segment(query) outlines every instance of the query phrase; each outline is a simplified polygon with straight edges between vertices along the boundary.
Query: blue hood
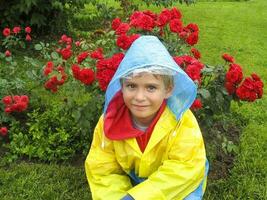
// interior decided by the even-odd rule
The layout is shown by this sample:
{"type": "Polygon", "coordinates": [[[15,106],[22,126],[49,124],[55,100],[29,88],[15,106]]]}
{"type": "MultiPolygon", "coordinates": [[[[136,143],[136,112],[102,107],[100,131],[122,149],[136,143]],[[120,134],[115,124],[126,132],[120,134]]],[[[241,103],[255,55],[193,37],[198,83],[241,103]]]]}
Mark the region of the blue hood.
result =
{"type": "Polygon", "coordinates": [[[188,76],[176,63],[165,47],[156,36],[141,36],[133,43],[126,53],[117,70],[109,84],[106,91],[105,98],[104,115],[110,102],[117,92],[121,90],[120,78],[127,74],[131,71],[140,68],[153,65],[161,66],[167,70],[171,70],[174,75],[174,87],[173,91],[172,96],[168,98],[167,103],[168,106],[178,120],[181,116],[191,105],[195,99],[197,90],[196,86],[192,80],[188,76]]]}

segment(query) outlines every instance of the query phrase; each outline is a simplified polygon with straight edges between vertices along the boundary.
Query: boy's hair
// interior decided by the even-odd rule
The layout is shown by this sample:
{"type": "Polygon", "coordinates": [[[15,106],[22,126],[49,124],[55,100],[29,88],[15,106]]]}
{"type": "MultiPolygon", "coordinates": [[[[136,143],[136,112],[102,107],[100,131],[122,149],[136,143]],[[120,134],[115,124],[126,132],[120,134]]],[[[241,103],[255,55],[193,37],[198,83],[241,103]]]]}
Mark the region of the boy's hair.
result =
{"type": "Polygon", "coordinates": [[[127,74],[120,79],[121,86],[125,80],[131,78],[135,76],[142,76],[142,74],[147,73],[151,73],[157,80],[160,76],[162,78],[165,88],[173,87],[174,86],[173,73],[168,70],[165,69],[160,66],[148,66],[150,67],[146,67],[138,69],[127,74]]]}
{"type": "MultiPolygon", "coordinates": [[[[173,87],[174,85],[173,80],[173,76],[171,75],[165,75],[157,74],[153,74],[153,75],[157,80],[160,76],[162,78],[165,88],[173,87]]],[[[142,72],[142,73],[136,74],[135,75],[131,74],[130,74],[126,77],[121,78],[120,81],[121,85],[121,87],[124,82],[126,80],[135,76],[142,76],[142,74],[143,73],[147,73],[149,72],[142,72]]]]}

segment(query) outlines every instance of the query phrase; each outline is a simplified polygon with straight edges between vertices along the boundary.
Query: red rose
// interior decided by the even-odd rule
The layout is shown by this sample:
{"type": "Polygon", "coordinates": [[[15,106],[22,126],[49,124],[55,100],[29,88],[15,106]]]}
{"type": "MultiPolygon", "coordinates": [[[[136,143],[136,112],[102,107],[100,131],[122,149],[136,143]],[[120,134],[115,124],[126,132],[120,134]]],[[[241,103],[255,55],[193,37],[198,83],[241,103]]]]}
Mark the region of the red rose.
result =
{"type": "Polygon", "coordinates": [[[234,84],[238,84],[242,81],[243,77],[243,74],[241,66],[237,64],[230,64],[230,67],[227,73],[226,74],[226,81],[229,82],[233,83],[234,84]]]}
{"type": "Polygon", "coordinates": [[[187,37],[188,33],[189,32],[187,32],[183,30],[183,32],[182,30],[179,34],[179,36],[181,39],[185,39],[187,37]]]}
{"type": "Polygon", "coordinates": [[[15,103],[18,103],[20,100],[20,96],[19,95],[15,95],[14,97],[13,95],[13,99],[15,103]]]}
{"type": "Polygon", "coordinates": [[[137,38],[141,37],[140,36],[139,34],[134,34],[130,36],[128,36],[124,34],[123,34],[118,37],[116,42],[117,46],[125,50],[127,50],[137,38]]]}
{"type": "Polygon", "coordinates": [[[44,87],[54,93],[58,91],[58,85],[59,81],[58,81],[56,76],[51,77],[47,82],[46,82],[44,86],[46,86],[44,87]]]}
{"type": "Polygon", "coordinates": [[[43,74],[46,76],[48,76],[53,70],[54,65],[52,61],[48,61],[43,71],[43,74]]]}
{"type": "Polygon", "coordinates": [[[156,14],[149,10],[145,10],[144,12],[143,10],[143,14],[144,14],[152,18],[154,21],[157,20],[157,16],[158,18],[157,14],[156,14]]]}
{"type": "Polygon", "coordinates": [[[108,85],[117,69],[117,68],[124,57],[124,54],[122,53],[116,53],[118,54],[114,54],[111,58],[99,60],[98,59],[97,66],[96,78],[99,84],[100,89],[104,91],[105,91],[108,85]]]}
{"type": "MultiPolygon", "coordinates": [[[[45,82],[44,87],[54,93],[58,91],[58,86],[63,85],[65,82],[67,78],[67,74],[65,74],[64,69],[60,64],[58,67],[57,65],[57,70],[60,74],[61,75],[61,79],[59,80],[57,76],[55,75],[50,78],[50,79],[45,82]]],[[[47,66],[49,66],[48,64],[47,66]]],[[[51,70],[51,67],[50,68],[51,70]]]]}
{"type": "Polygon", "coordinates": [[[130,23],[133,23],[136,19],[141,18],[139,17],[143,15],[144,14],[140,11],[135,11],[135,13],[134,11],[130,17],[130,23]]]}
{"type": "Polygon", "coordinates": [[[31,33],[31,26],[30,28],[29,26],[25,28],[25,32],[29,34],[31,33]]]}
{"type": "Polygon", "coordinates": [[[253,80],[257,81],[261,81],[260,77],[256,74],[255,73],[251,74],[251,75],[253,79],[253,80]]]}
{"type": "Polygon", "coordinates": [[[142,12],[137,11],[131,16],[130,21],[130,26],[144,30],[149,31],[151,31],[156,25],[156,21],[155,21],[157,17],[155,14],[150,11],[146,11],[142,12]]]}
{"type": "Polygon", "coordinates": [[[185,55],[183,56],[182,56],[184,60],[184,61],[187,65],[190,64],[195,64],[200,62],[194,58],[194,57],[186,55],[185,55]]]}
{"type": "Polygon", "coordinates": [[[248,100],[252,102],[255,101],[257,98],[257,94],[254,90],[254,92],[251,92],[248,99],[250,99],[248,100]]]}
{"type": "Polygon", "coordinates": [[[4,33],[2,34],[6,37],[9,36],[11,32],[9,28],[5,28],[2,33],[4,33]]]}
{"type": "Polygon", "coordinates": [[[2,102],[6,105],[12,104],[12,97],[10,96],[5,96],[4,98],[3,96],[2,102]]]}
{"type": "Polygon", "coordinates": [[[62,70],[61,73],[61,80],[58,81],[58,85],[63,85],[67,79],[67,74],[65,74],[62,70]]]}
{"type": "Polygon", "coordinates": [[[8,50],[5,51],[5,56],[8,57],[10,57],[11,56],[11,52],[8,50]]]}
{"type": "Polygon", "coordinates": [[[82,64],[80,63],[83,62],[89,55],[89,53],[87,52],[83,52],[81,53],[77,56],[77,60],[78,64],[82,64]]]}
{"type": "Polygon", "coordinates": [[[253,90],[254,88],[254,82],[252,78],[248,77],[246,78],[245,79],[242,84],[241,86],[249,90],[253,90]]]}
{"type": "Polygon", "coordinates": [[[106,69],[110,69],[111,67],[111,63],[110,59],[101,59],[103,60],[98,60],[96,65],[97,69],[97,71],[101,71],[106,69]]]}
{"type": "Polygon", "coordinates": [[[117,46],[125,50],[127,50],[130,46],[131,45],[130,40],[128,36],[124,34],[120,35],[117,39],[117,43],[116,41],[117,46]]]}
{"type": "Polygon", "coordinates": [[[26,108],[27,110],[27,103],[25,102],[19,101],[19,102],[12,105],[13,108],[14,106],[13,110],[19,112],[21,112],[25,110],[26,108]]]}
{"type": "Polygon", "coordinates": [[[189,30],[191,33],[196,32],[200,31],[199,30],[198,25],[196,24],[191,23],[189,24],[185,27],[185,28],[189,30]]]}
{"type": "Polygon", "coordinates": [[[192,33],[186,38],[186,42],[190,45],[192,46],[196,44],[197,44],[198,40],[198,32],[194,32],[192,33]]]}
{"type": "Polygon", "coordinates": [[[225,82],[225,85],[224,85],[229,95],[231,95],[235,93],[236,89],[236,85],[231,82],[225,82]]]}
{"type": "Polygon", "coordinates": [[[200,59],[201,58],[201,54],[196,48],[192,48],[191,51],[191,52],[196,59],[200,59]]]}
{"type": "Polygon", "coordinates": [[[57,85],[58,81],[58,79],[56,75],[55,75],[51,77],[50,80],[53,85],[57,85]]]}
{"type": "Polygon", "coordinates": [[[225,54],[222,55],[222,58],[226,61],[232,63],[234,62],[234,58],[230,55],[225,53],[225,54]]]}
{"type": "Polygon", "coordinates": [[[28,33],[26,36],[26,41],[31,41],[32,39],[30,35],[28,33]]]}
{"type": "Polygon", "coordinates": [[[93,83],[94,79],[94,71],[92,69],[88,68],[85,68],[81,70],[80,73],[79,77],[81,82],[82,82],[86,85],[89,85],[93,83]]]}
{"type": "Polygon", "coordinates": [[[117,29],[115,30],[117,31],[115,31],[117,35],[126,34],[130,28],[129,24],[125,23],[121,23],[117,29]]]}
{"type": "Polygon", "coordinates": [[[72,38],[68,37],[66,41],[66,42],[69,46],[72,42],[72,38]]]}
{"type": "Polygon", "coordinates": [[[262,98],[263,92],[263,85],[262,87],[258,86],[256,86],[255,90],[258,96],[258,98],[262,98]]]}
{"type": "Polygon", "coordinates": [[[0,130],[0,132],[2,136],[6,136],[7,135],[8,129],[5,127],[1,127],[0,130]]]}
{"type": "Polygon", "coordinates": [[[179,19],[172,19],[169,24],[170,29],[172,32],[179,33],[183,30],[182,23],[179,19]]]}
{"type": "Polygon", "coordinates": [[[21,102],[23,102],[28,103],[29,101],[29,99],[27,95],[22,95],[21,98],[21,102]]]}
{"type": "Polygon", "coordinates": [[[175,56],[177,57],[173,57],[174,61],[179,65],[179,67],[183,68],[184,60],[182,56],[175,56]]]}
{"type": "Polygon", "coordinates": [[[130,35],[129,38],[131,44],[137,39],[141,36],[138,34],[132,34],[134,35],[130,35]]]}
{"type": "Polygon", "coordinates": [[[178,65],[182,68],[184,69],[189,65],[195,65],[196,69],[197,67],[199,71],[203,69],[204,68],[204,64],[203,64],[200,62],[195,58],[187,55],[182,55],[184,56],[179,56],[173,57],[173,58],[178,65]]]}
{"type": "Polygon", "coordinates": [[[59,43],[65,43],[69,45],[72,43],[72,38],[67,36],[68,35],[63,34],[61,37],[61,40],[59,40],[59,43]]]}
{"type": "Polygon", "coordinates": [[[197,110],[202,108],[203,104],[202,106],[202,103],[200,99],[196,99],[193,103],[190,108],[193,110],[197,110]]]}
{"type": "Polygon", "coordinates": [[[111,59],[111,64],[112,68],[110,69],[114,69],[116,71],[119,65],[124,57],[124,54],[122,53],[118,53],[114,54],[110,59],[111,59]]]}
{"type": "Polygon", "coordinates": [[[117,29],[122,22],[121,22],[120,18],[115,18],[112,22],[112,29],[115,30],[117,29]]]}
{"type": "Polygon", "coordinates": [[[195,64],[191,65],[188,65],[185,71],[190,78],[194,81],[198,81],[199,85],[201,82],[201,69],[199,69],[198,65],[194,65],[195,64]]]}
{"type": "Polygon", "coordinates": [[[193,62],[193,64],[197,66],[200,71],[204,68],[204,64],[200,62],[193,62]]]}
{"type": "Polygon", "coordinates": [[[61,36],[62,43],[63,42],[67,42],[67,40],[68,36],[64,34],[61,36]]]}
{"type": "Polygon", "coordinates": [[[64,72],[64,68],[60,65],[57,67],[57,71],[61,72],[62,74],[64,72]]]}
{"type": "Polygon", "coordinates": [[[54,66],[54,65],[52,61],[48,61],[46,65],[46,67],[51,68],[55,67],[54,66]]]}
{"type": "Polygon", "coordinates": [[[66,48],[62,49],[60,53],[61,53],[63,59],[67,60],[68,59],[72,56],[72,52],[69,48],[66,48]]]}
{"type": "Polygon", "coordinates": [[[13,111],[10,106],[9,106],[5,108],[4,111],[4,112],[9,113],[11,113],[13,111]]]}
{"type": "Polygon", "coordinates": [[[21,30],[22,29],[18,26],[13,28],[13,33],[18,34],[21,30]]]}
{"type": "Polygon", "coordinates": [[[172,16],[171,12],[167,9],[163,9],[163,11],[159,14],[158,21],[158,26],[162,27],[163,26],[164,26],[171,20],[172,16]]]}
{"type": "Polygon", "coordinates": [[[46,77],[47,76],[52,72],[52,68],[45,67],[43,71],[43,73],[46,77]]]}
{"type": "MultiPolygon", "coordinates": [[[[253,78],[247,77],[237,89],[236,92],[237,97],[241,100],[246,101],[252,102],[256,100],[257,99],[261,98],[263,93],[263,82],[260,80],[254,80],[253,78]]],[[[256,79],[260,78],[257,75],[256,79]]],[[[255,74],[254,77],[255,79],[255,74]]]]}
{"type": "Polygon", "coordinates": [[[90,57],[94,59],[99,59],[97,60],[102,59],[104,58],[103,53],[103,49],[101,48],[99,48],[97,49],[90,54],[90,57]]]}
{"type": "Polygon", "coordinates": [[[181,13],[178,9],[174,7],[175,8],[172,8],[170,12],[171,12],[171,18],[174,19],[181,19],[182,18],[182,14],[181,13]]]}
{"type": "Polygon", "coordinates": [[[255,81],[254,79],[254,86],[258,88],[263,88],[264,85],[262,81],[261,80],[255,81]]]}
{"type": "Polygon", "coordinates": [[[143,29],[143,30],[152,31],[152,29],[156,26],[156,22],[155,21],[151,16],[144,14],[140,17],[140,18],[138,22],[137,27],[143,29]]]}
{"type": "Polygon", "coordinates": [[[115,70],[107,69],[102,71],[97,72],[97,76],[96,77],[98,81],[100,89],[103,91],[105,91],[106,90],[108,85],[112,78],[115,73],[115,70]]]}
{"type": "Polygon", "coordinates": [[[26,109],[27,109],[28,104],[29,100],[28,96],[24,95],[20,96],[17,95],[13,96],[13,102],[11,96],[8,96],[6,97],[1,101],[5,102],[5,111],[6,113],[10,113],[14,111],[21,112],[25,110],[26,109]]]}
{"type": "Polygon", "coordinates": [[[80,41],[76,41],[75,44],[78,48],[81,44],[81,42],[80,41]]]}
{"type": "Polygon", "coordinates": [[[73,67],[71,67],[74,78],[79,79],[79,75],[81,70],[79,66],[75,64],[73,65],[71,66],[73,67]]]}

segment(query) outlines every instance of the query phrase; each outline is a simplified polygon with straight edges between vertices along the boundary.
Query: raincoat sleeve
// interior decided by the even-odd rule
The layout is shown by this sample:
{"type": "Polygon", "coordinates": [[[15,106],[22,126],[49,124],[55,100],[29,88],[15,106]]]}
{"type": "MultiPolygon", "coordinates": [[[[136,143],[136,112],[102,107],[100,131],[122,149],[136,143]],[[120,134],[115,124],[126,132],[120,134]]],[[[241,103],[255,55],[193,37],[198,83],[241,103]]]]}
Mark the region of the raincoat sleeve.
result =
{"type": "Polygon", "coordinates": [[[150,175],[148,179],[129,190],[128,192],[134,199],[139,200],[143,199],[150,200],[155,199],[159,200],[172,199],[183,199],[198,187],[203,180],[204,176],[206,156],[205,153],[205,149],[201,133],[197,121],[191,111],[187,111],[182,118],[180,124],[174,132],[175,135],[173,139],[169,140],[170,143],[167,158],[158,169],[158,170],[150,175]]]}
{"type": "Polygon", "coordinates": [[[123,171],[117,162],[115,156],[113,147],[113,143],[106,138],[104,138],[103,129],[103,116],[101,116],[99,121],[95,128],[94,135],[90,150],[85,162],[85,168],[86,174],[90,187],[93,199],[95,200],[106,199],[111,199],[118,200],[125,196],[127,192],[132,186],[128,177],[123,171]],[[102,142],[104,142],[104,146],[101,146],[102,142]]]}

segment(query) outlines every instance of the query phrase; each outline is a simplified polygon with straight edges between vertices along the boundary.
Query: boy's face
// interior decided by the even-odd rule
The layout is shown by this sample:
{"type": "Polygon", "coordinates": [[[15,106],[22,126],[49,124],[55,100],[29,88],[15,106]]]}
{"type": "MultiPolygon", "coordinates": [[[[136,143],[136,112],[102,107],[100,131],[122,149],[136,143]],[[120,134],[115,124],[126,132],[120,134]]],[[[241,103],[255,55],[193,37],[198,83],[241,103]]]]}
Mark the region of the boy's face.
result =
{"type": "Polygon", "coordinates": [[[170,97],[172,91],[172,87],[166,88],[163,81],[162,77],[159,75],[156,76],[152,74],[148,73],[142,73],[142,74],[128,78],[122,82],[122,88],[123,98],[126,105],[130,111],[134,119],[139,125],[148,126],[151,122],[159,109],[164,99],[170,97]]]}

